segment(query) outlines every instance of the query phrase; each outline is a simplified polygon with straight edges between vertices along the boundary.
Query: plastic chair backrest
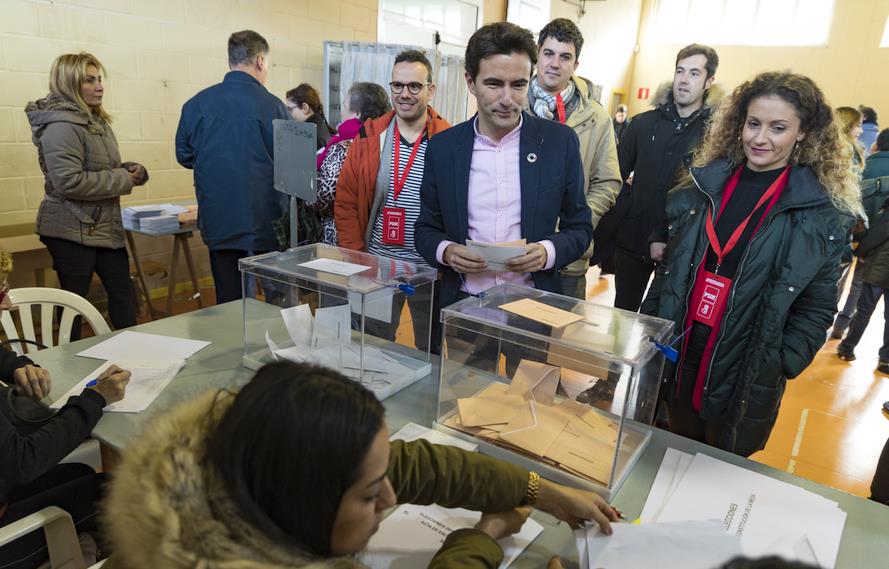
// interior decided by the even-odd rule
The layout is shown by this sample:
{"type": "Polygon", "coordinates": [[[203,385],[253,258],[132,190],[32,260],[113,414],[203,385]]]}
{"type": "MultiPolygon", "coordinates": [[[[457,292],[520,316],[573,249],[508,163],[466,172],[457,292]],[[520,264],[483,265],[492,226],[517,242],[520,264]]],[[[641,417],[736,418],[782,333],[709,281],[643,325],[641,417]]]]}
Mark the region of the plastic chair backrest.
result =
{"type": "MultiPolygon", "coordinates": [[[[19,338],[37,342],[47,347],[69,343],[75,317],[80,316],[87,321],[96,335],[108,333],[111,329],[97,309],[88,301],[77,294],[57,288],[39,287],[27,287],[9,290],[9,296],[15,307],[12,311],[4,311],[0,317],[0,322],[7,339],[19,338]],[[35,305],[40,307],[40,338],[36,337],[32,309],[35,305]],[[62,308],[59,324],[58,341],[56,345],[53,336],[53,325],[56,308],[62,308]],[[11,313],[18,313],[21,332],[17,330],[11,313]]],[[[20,355],[37,350],[32,345],[25,349],[23,344],[15,343],[9,347],[20,355]]]]}
{"type": "Polygon", "coordinates": [[[73,521],[69,513],[62,509],[54,506],[50,506],[0,528],[0,546],[5,545],[39,528],[43,528],[45,534],[51,569],[86,569],[73,521]]]}

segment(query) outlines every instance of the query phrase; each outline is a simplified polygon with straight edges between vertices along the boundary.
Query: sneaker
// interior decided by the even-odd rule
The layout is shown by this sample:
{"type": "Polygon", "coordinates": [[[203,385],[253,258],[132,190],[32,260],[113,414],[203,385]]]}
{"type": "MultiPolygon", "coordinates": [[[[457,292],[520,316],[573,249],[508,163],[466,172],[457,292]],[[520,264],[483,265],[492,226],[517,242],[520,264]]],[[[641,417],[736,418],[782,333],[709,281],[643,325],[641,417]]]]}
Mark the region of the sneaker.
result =
{"type": "Polygon", "coordinates": [[[838,358],[844,361],[850,362],[855,360],[856,357],[853,352],[848,352],[838,348],[837,353],[838,358]]]}
{"type": "Polygon", "coordinates": [[[879,372],[884,374],[889,375],[889,361],[884,360],[880,360],[876,369],[879,372]]]}

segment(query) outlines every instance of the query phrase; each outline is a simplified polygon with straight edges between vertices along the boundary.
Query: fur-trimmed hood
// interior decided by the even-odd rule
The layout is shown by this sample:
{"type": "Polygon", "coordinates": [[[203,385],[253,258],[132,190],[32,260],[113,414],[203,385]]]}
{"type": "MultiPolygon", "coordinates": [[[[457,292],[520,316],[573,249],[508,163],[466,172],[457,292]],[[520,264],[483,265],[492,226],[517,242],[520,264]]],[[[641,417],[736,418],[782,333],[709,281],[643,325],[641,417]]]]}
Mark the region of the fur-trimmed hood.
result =
{"type": "Polygon", "coordinates": [[[221,481],[207,467],[203,452],[206,436],[233,402],[233,394],[223,391],[211,391],[180,405],[166,415],[157,418],[146,432],[126,450],[122,463],[114,474],[104,514],[106,533],[113,550],[105,569],[192,569],[197,567],[235,569],[356,569],[363,566],[351,558],[321,560],[287,546],[274,543],[239,516],[221,481]]]}
{"type": "Polygon", "coordinates": [[[92,132],[100,133],[104,131],[105,127],[104,121],[95,116],[88,114],[76,104],[53,94],[50,94],[41,99],[27,103],[25,111],[31,126],[34,143],[38,143],[39,137],[46,125],[57,122],[67,122],[86,127],[92,132]]]}

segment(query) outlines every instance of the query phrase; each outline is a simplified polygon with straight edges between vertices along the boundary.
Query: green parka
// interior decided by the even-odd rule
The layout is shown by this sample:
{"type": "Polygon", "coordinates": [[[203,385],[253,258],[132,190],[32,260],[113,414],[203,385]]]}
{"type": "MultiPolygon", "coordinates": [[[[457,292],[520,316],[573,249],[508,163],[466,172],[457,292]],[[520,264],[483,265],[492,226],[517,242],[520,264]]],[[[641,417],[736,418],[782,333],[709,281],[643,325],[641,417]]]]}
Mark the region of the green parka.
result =
{"type": "MultiPolygon", "coordinates": [[[[836,311],[836,295],[845,236],[855,219],[838,211],[810,168],[796,165],[778,201],[743,253],[714,351],[702,401],[701,418],[725,424],[718,446],[745,457],[763,448],[775,422],[787,379],[798,376],[808,366],[823,343],[836,311]]],[[[728,160],[717,160],[702,168],[691,168],[691,180],[671,190],[667,203],[669,241],[666,260],[660,264],[641,312],[676,322],[675,335],[682,335],[694,280],[708,247],[705,229],[705,214],[719,209],[724,187],[734,168],[728,160]]],[[[676,365],[665,367],[664,389],[674,392],[676,365]]]]}

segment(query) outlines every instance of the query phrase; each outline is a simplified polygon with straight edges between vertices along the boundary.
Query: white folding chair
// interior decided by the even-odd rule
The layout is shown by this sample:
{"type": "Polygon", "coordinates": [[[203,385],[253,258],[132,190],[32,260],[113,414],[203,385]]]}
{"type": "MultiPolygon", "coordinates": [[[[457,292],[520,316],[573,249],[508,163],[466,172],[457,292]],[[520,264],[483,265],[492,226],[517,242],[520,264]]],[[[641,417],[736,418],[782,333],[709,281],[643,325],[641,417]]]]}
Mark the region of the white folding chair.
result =
{"type": "Polygon", "coordinates": [[[43,528],[47,545],[50,564],[50,569],[86,569],[73,521],[69,513],[62,509],[54,506],[50,506],[5,526],[0,527],[0,546],[6,545],[39,528],[43,528]]]}
{"type": "MultiPolygon", "coordinates": [[[[0,324],[7,339],[24,339],[50,347],[69,343],[76,315],[82,316],[91,327],[97,336],[111,331],[101,314],[89,301],[74,293],[60,289],[44,287],[27,287],[12,289],[8,293],[14,306],[12,311],[5,311],[0,314],[0,324]],[[53,326],[57,307],[62,309],[59,321],[58,342],[54,342],[53,326]],[[36,305],[40,310],[40,338],[35,333],[33,309],[36,305]],[[17,314],[21,329],[19,333],[12,313],[17,314]]],[[[100,447],[98,441],[89,438],[59,463],[84,463],[99,471],[102,466],[100,447]]],[[[14,342],[9,346],[20,355],[36,351],[42,348],[33,344],[14,342]]]]}
{"type": "MultiPolygon", "coordinates": [[[[81,316],[91,327],[97,336],[111,331],[101,314],[89,301],[74,293],[60,289],[44,287],[27,287],[9,290],[9,296],[15,308],[11,311],[4,311],[0,317],[0,324],[7,339],[22,339],[41,344],[46,347],[70,343],[71,334],[76,316],[81,316]],[[32,306],[40,308],[40,338],[36,336],[32,306]],[[53,330],[56,308],[62,308],[58,329],[58,343],[54,339],[53,330]],[[21,330],[17,330],[13,313],[17,313],[21,330]]],[[[40,349],[33,345],[21,343],[13,343],[10,347],[20,355],[40,349]]]]}

